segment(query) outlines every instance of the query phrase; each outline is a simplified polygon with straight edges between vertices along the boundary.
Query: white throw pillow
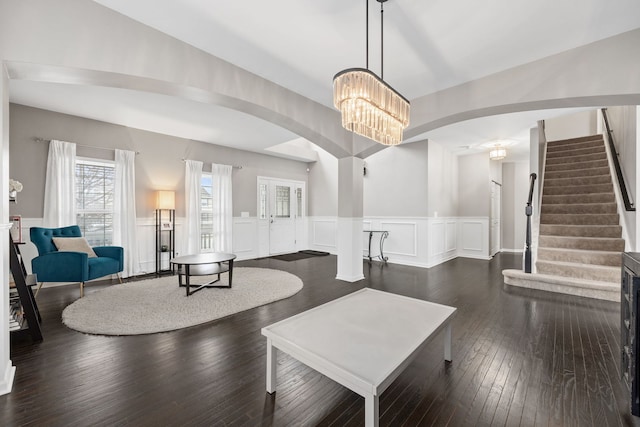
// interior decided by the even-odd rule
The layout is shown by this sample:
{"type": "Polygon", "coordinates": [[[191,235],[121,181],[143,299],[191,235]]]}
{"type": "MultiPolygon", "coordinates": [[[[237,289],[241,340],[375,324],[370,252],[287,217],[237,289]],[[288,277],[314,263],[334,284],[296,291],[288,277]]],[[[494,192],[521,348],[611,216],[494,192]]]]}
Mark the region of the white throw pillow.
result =
{"type": "Polygon", "coordinates": [[[87,253],[89,258],[96,257],[97,256],[84,237],[53,237],[53,242],[56,247],[59,251],[67,251],[80,252],[87,253]]]}

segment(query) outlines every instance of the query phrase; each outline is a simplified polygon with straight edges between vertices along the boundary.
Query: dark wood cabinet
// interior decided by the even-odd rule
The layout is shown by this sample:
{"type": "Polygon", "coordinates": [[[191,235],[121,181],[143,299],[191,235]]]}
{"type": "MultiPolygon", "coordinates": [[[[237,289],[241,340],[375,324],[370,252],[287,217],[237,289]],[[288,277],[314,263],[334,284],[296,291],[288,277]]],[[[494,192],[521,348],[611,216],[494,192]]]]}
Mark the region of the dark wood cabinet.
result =
{"type": "Polygon", "coordinates": [[[621,286],[621,365],[622,379],[630,391],[630,405],[631,413],[636,416],[640,416],[640,401],[639,360],[638,335],[640,331],[638,320],[638,304],[640,296],[640,253],[623,253],[623,260],[621,286]]]}

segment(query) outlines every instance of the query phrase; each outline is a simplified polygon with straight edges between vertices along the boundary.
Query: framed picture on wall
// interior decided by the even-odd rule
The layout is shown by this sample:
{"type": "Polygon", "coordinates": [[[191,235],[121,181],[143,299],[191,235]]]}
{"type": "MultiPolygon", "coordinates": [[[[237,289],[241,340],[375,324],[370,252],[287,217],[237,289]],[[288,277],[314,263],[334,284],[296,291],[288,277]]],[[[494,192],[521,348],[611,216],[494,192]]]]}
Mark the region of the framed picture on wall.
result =
{"type": "Polygon", "coordinates": [[[11,235],[14,243],[23,243],[22,237],[21,216],[19,215],[14,215],[9,217],[12,226],[10,230],[11,235]]]}

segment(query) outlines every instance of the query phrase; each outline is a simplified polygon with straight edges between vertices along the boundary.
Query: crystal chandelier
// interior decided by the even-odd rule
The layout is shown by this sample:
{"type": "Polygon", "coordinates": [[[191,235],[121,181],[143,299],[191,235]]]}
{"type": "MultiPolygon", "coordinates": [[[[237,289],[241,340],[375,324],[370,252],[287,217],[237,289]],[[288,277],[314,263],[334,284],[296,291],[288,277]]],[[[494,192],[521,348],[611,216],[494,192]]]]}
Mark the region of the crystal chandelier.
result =
{"type": "Polygon", "coordinates": [[[383,3],[388,0],[377,0],[381,5],[381,78],[368,69],[368,0],[366,0],[367,30],[367,55],[366,68],[352,68],[341,71],[334,76],[334,106],[342,112],[342,126],[346,129],[385,145],[396,145],[402,142],[403,131],[409,124],[410,102],[395,90],[383,80],[383,52],[382,48],[383,20],[383,3]]]}

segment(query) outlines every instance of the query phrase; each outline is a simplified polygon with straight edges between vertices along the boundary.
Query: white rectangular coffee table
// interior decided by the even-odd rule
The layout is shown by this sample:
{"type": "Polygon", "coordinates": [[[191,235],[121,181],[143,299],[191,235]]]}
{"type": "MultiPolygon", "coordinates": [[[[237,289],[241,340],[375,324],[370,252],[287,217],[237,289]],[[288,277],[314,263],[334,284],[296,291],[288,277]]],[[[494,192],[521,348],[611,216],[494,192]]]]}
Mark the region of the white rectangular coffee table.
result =
{"type": "Polygon", "coordinates": [[[456,308],[366,288],[263,328],[261,333],[267,337],[267,363],[266,386],[268,393],[274,393],[276,388],[277,348],[360,395],[365,398],[365,426],[378,426],[379,410],[379,396],[399,375],[438,332],[444,329],[444,359],[451,362],[451,320],[456,312],[456,308]]]}

